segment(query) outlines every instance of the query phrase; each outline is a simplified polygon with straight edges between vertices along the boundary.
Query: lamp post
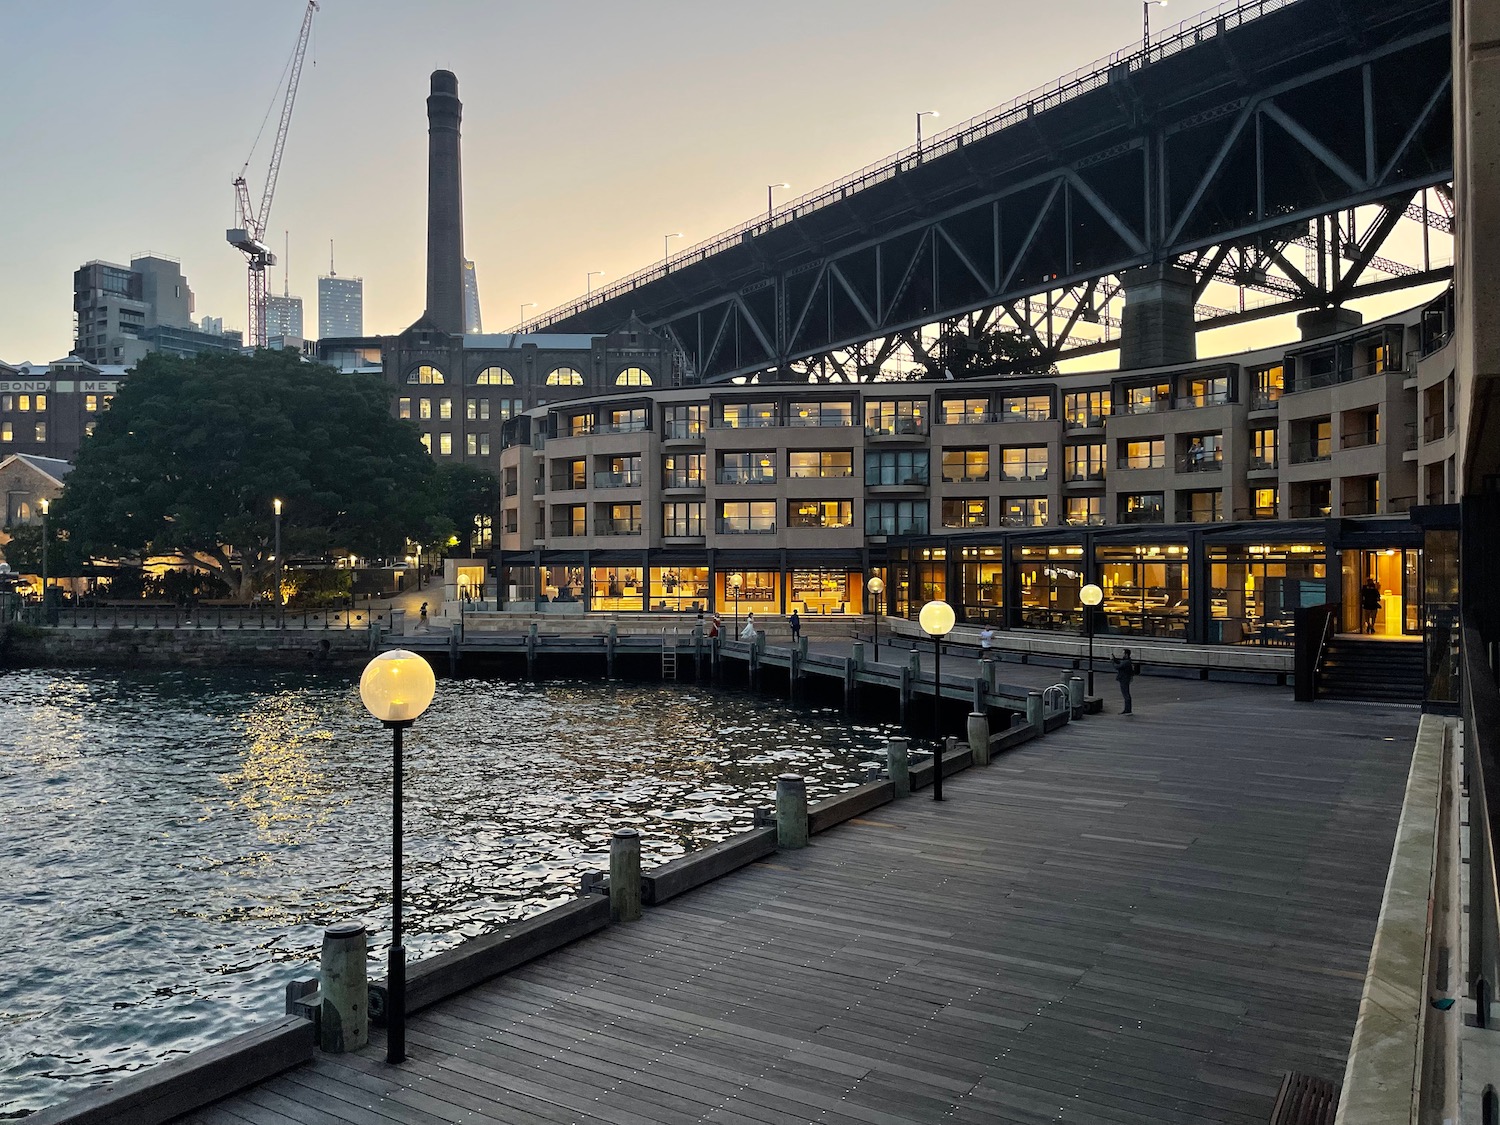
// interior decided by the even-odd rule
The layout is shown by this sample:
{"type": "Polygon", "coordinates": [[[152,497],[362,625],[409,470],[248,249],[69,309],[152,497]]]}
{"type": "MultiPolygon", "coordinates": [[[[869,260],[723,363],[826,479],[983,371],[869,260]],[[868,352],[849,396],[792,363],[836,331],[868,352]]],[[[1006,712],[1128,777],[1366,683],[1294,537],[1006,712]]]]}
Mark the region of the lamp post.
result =
{"type": "Polygon", "coordinates": [[[738,620],[740,593],[743,582],[742,575],[736,573],[729,576],[728,583],[733,591],[735,608],[734,613],[733,633],[735,640],[739,637],[738,620]]]}
{"type": "Polygon", "coordinates": [[[949,604],[942,600],[932,600],[923,606],[919,615],[919,624],[932,637],[934,644],[934,738],[936,745],[934,755],[933,796],[935,801],[942,801],[942,758],[941,689],[940,664],[942,639],[953,629],[956,618],[954,611],[949,604]]]}
{"type": "Polygon", "coordinates": [[[586,277],[586,296],[591,296],[592,288],[591,284],[593,276],[603,276],[602,271],[594,270],[596,271],[588,271],[586,277]]]}
{"type": "Polygon", "coordinates": [[[1094,693],[1094,653],[1093,648],[1095,608],[1103,602],[1103,590],[1097,584],[1089,583],[1080,589],[1080,599],[1085,607],[1084,612],[1088,642],[1088,693],[1091,697],[1094,693]]]}
{"type": "Polygon", "coordinates": [[[774,215],[774,190],[781,189],[788,189],[791,185],[788,183],[780,183],[767,186],[768,216],[768,223],[774,215]]]}
{"type": "Polygon", "coordinates": [[[282,589],[283,569],[281,538],[281,522],[283,503],[281,499],[273,499],[274,519],[274,549],[276,562],[275,581],[275,586],[278,614],[278,629],[284,629],[284,609],[282,589]]]}
{"type": "Polygon", "coordinates": [[[1167,7],[1168,0],[1143,0],[1143,46],[1149,50],[1150,42],[1150,7],[1155,6],[1167,7]]]}
{"type": "Polygon", "coordinates": [[[916,118],[916,151],[917,159],[920,161],[923,149],[922,126],[922,118],[926,116],[940,117],[939,111],[918,111],[915,116],[916,118]]]}
{"type": "Polygon", "coordinates": [[[435,691],[435,678],[431,668],[423,658],[407,650],[394,650],[380,654],[367,664],[360,681],[360,696],[368,712],[393,732],[392,872],[392,933],[388,959],[387,994],[387,1063],[396,1064],[405,1060],[405,996],[406,970],[402,931],[402,765],[403,733],[429,707],[435,691]]]}
{"type": "Polygon", "coordinates": [[[683,237],[682,232],[675,232],[664,235],[664,266],[669,261],[670,255],[670,239],[683,237]]]}
{"type": "Polygon", "coordinates": [[[536,302],[525,302],[520,304],[520,322],[518,326],[518,334],[523,333],[525,328],[526,320],[525,314],[527,309],[536,306],[536,302]]]}
{"type": "Polygon", "coordinates": [[[874,596],[873,617],[874,662],[879,663],[879,645],[878,630],[879,618],[882,609],[880,597],[886,588],[883,580],[877,576],[871,578],[867,584],[868,591],[874,596]]]}
{"type": "Polygon", "coordinates": [[[42,622],[47,624],[48,603],[47,599],[49,578],[49,521],[50,499],[44,498],[40,501],[42,513],[42,540],[41,547],[42,565],[41,569],[42,585],[42,622]]]}

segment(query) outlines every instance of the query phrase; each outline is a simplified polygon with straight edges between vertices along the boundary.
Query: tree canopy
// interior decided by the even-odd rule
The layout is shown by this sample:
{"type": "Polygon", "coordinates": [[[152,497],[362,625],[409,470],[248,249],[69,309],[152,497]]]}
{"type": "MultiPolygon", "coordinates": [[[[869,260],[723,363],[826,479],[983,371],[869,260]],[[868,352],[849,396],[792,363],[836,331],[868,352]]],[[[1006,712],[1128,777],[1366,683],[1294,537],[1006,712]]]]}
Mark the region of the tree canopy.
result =
{"type": "Polygon", "coordinates": [[[471,554],[476,518],[485,515],[493,516],[497,512],[499,503],[499,481],[492,472],[461,463],[449,463],[436,469],[436,491],[440,514],[450,522],[465,554],[471,554]]]}
{"type": "Polygon", "coordinates": [[[430,540],[449,526],[440,514],[434,467],[414,425],[391,417],[389,390],[379,378],[304,363],[291,351],[237,355],[201,355],[189,361],[151,354],[123,381],[109,411],[100,415],[94,435],[83,444],[56,511],[79,549],[96,556],[178,552],[219,573],[245,600],[274,565],[273,499],[283,500],[283,553],[399,555],[407,538],[430,540]]]}
{"type": "Polygon", "coordinates": [[[1055,370],[1044,357],[1044,352],[1035,338],[1011,329],[997,327],[967,331],[956,327],[944,333],[936,353],[945,357],[947,368],[958,380],[998,375],[1040,373],[1055,370]]]}

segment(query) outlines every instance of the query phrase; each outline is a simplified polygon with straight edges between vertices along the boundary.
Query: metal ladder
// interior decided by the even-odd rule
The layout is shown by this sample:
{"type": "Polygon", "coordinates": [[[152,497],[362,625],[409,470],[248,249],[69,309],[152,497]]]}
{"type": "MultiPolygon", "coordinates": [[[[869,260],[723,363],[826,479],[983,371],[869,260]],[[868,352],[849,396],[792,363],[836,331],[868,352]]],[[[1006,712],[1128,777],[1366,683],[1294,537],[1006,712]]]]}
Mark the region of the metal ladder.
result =
{"type": "Polygon", "coordinates": [[[662,661],[662,679],[675,681],[678,677],[678,663],[677,636],[663,634],[662,661]]]}

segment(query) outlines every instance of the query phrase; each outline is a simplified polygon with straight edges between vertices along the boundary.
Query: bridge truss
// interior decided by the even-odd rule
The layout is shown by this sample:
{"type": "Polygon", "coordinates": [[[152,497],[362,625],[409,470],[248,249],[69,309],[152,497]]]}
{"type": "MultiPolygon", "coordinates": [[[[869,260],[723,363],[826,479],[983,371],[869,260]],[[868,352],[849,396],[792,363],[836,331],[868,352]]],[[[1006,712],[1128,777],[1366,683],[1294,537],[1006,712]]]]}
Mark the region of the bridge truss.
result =
{"type": "Polygon", "coordinates": [[[861,379],[940,370],[954,362],[949,349],[989,327],[1020,330],[1049,362],[1117,346],[1122,273],[1151,263],[1176,263],[1197,278],[1199,329],[1206,330],[1445,280],[1450,276],[1452,147],[1448,3],[1435,0],[1253,0],[1181,26],[1147,50],[1125,52],[895,157],[531,322],[531,330],[610,330],[632,312],[677,339],[698,379],[861,379]]]}

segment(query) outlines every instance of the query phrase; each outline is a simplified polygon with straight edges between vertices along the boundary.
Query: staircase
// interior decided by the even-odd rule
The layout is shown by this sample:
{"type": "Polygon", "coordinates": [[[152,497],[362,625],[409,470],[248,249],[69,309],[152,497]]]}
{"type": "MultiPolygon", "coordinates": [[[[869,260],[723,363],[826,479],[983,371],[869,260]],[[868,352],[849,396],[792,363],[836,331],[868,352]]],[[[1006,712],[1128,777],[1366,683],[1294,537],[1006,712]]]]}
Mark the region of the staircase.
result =
{"type": "Polygon", "coordinates": [[[1318,681],[1318,696],[1322,698],[1369,701],[1421,705],[1425,693],[1423,647],[1420,642],[1380,641],[1336,636],[1327,644],[1318,681]]]}

